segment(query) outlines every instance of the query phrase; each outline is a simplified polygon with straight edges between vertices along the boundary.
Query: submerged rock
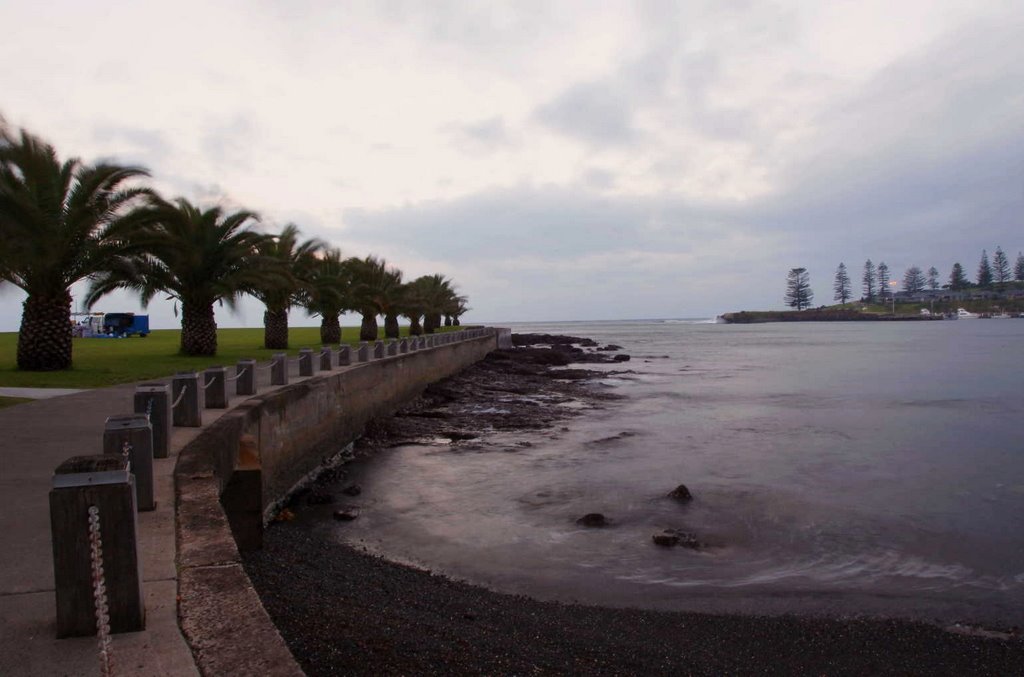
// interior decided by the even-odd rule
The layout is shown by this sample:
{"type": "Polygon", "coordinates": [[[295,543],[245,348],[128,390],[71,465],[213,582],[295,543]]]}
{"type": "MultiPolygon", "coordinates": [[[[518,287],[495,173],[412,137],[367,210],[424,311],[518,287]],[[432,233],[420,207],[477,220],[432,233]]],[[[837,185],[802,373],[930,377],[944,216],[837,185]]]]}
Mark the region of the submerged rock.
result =
{"type": "Polygon", "coordinates": [[[631,359],[630,355],[626,354],[616,354],[613,359],[616,362],[625,362],[631,359]]]}
{"type": "Polygon", "coordinates": [[[685,484],[680,484],[666,496],[683,503],[687,503],[693,500],[693,496],[688,488],[685,484]]]}
{"type": "Polygon", "coordinates": [[[576,520],[576,523],[582,526],[591,527],[604,527],[610,525],[608,520],[602,513],[589,513],[576,520]]]}
{"type": "Polygon", "coordinates": [[[349,496],[357,496],[361,494],[361,486],[357,484],[353,484],[346,487],[342,490],[342,493],[349,496]]]}
{"type": "Polygon", "coordinates": [[[652,540],[657,545],[665,547],[673,547],[677,546],[692,549],[699,549],[702,545],[694,533],[675,529],[666,529],[661,532],[653,535],[652,540]]]}
{"type": "Polygon", "coordinates": [[[333,514],[334,519],[340,521],[352,521],[359,517],[360,512],[358,508],[346,508],[344,509],[336,510],[333,514]]]}

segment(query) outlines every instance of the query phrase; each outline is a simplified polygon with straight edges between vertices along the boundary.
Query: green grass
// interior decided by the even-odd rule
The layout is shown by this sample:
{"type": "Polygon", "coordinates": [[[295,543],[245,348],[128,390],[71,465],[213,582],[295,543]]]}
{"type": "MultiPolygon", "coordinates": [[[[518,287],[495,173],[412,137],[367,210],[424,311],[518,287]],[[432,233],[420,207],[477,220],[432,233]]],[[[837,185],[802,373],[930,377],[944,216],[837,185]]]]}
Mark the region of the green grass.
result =
{"type": "Polygon", "coordinates": [[[8,407],[27,402],[34,401],[27,398],[12,397],[0,396],[0,409],[8,407]]]}
{"type": "MultiPolygon", "coordinates": [[[[180,371],[199,370],[216,365],[234,365],[239,359],[250,358],[265,361],[278,351],[263,349],[263,328],[218,329],[218,354],[213,357],[192,357],[179,355],[180,330],[155,330],[147,338],[105,339],[73,339],[73,369],[53,372],[30,372],[16,370],[17,333],[0,333],[0,386],[82,388],[99,387],[168,376],[180,371]]],[[[291,327],[289,333],[290,353],[296,354],[301,347],[320,347],[319,327],[291,327]]],[[[343,341],[358,344],[358,327],[347,327],[342,330],[343,341]]],[[[408,336],[408,327],[401,327],[401,336],[408,336]]],[[[441,332],[459,328],[440,328],[441,332]]]]}

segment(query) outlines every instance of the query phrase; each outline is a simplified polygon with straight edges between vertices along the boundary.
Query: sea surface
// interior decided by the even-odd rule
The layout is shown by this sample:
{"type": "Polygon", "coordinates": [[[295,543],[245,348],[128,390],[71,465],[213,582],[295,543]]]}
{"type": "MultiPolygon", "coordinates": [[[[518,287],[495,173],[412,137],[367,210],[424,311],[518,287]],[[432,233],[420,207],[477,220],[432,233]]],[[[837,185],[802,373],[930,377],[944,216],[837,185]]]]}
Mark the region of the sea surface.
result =
{"type": "Polygon", "coordinates": [[[595,366],[608,374],[592,385],[623,397],[596,407],[572,403],[581,413],[556,430],[484,437],[484,445],[404,446],[387,451],[354,468],[365,508],[359,521],[331,527],[336,537],[391,558],[502,591],[590,604],[720,612],[890,616],[1001,627],[1024,624],[1024,319],[903,323],[826,323],[727,325],[681,320],[512,325],[515,331],[572,334],[622,346],[634,358],[626,364],[595,366]],[[655,547],[651,535],[665,528],[691,530],[707,546],[699,551],[655,547]],[[614,524],[602,530],[579,527],[574,519],[589,512],[603,512],[614,524]],[[682,482],[696,498],[684,507],[664,496],[682,482]]]}

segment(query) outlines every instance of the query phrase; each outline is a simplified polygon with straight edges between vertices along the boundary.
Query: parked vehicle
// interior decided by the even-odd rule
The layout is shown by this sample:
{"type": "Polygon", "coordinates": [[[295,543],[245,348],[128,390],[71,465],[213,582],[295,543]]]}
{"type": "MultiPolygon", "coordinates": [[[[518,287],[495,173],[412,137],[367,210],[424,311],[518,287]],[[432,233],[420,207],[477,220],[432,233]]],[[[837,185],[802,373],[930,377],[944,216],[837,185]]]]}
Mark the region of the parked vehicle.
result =
{"type": "Polygon", "coordinates": [[[100,313],[73,313],[71,318],[80,318],[72,326],[72,336],[83,338],[124,338],[134,336],[146,337],[150,332],[148,315],[137,315],[133,313],[100,313]]]}

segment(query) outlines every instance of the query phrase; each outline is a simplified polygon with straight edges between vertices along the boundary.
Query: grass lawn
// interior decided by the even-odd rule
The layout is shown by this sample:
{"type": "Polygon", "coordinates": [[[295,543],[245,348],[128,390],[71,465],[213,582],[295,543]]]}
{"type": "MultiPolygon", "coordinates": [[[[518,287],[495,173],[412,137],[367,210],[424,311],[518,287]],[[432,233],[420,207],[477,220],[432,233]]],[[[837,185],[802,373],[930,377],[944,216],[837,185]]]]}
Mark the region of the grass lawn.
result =
{"type": "MultiPolygon", "coordinates": [[[[67,371],[47,372],[25,372],[16,369],[17,332],[0,333],[0,386],[81,388],[98,387],[169,376],[179,371],[199,370],[216,365],[232,366],[241,358],[251,358],[263,361],[269,360],[275,351],[263,349],[263,328],[218,329],[218,354],[213,357],[187,357],[179,354],[180,330],[155,330],[147,338],[105,339],[73,339],[73,368],[67,371]]],[[[295,354],[303,347],[319,348],[319,327],[291,327],[289,333],[290,353],[295,354]]],[[[354,344],[358,342],[358,327],[347,327],[342,330],[343,341],[354,344]]],[[[408,327],[401,327],[401,336],[408,336],[408,327]]]]}
{"type": "Polygon", "coordinates": [[[13,406],[21,403],[33,401],[33,400],[25,398],[13,397],[0,396],[0,409],[7,407],[13,406]]]}

